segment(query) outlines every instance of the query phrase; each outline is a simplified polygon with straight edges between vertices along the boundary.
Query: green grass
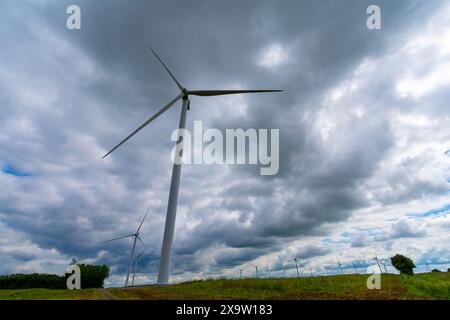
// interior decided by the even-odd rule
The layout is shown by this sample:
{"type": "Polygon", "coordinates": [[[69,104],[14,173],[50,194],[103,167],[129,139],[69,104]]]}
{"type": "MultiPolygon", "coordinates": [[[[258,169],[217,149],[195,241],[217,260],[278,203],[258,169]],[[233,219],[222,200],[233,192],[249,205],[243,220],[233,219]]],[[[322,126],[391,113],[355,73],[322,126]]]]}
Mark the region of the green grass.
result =
{"type": "Polygon", "coordinates": [[[22,290],[0,290],[0,300],[96,300],[101,299],[101,295],[97,289],[73,290],[63,290],[41,289],[26,289],[22,290]]]}
{"type": "Polygon", "coordinates": [[[406,289],[398,283],[393,275],[383,276],[382,282],[385,287],[381,290],[368,290],[366,285],[367,275],[345,275],[344,276],[278,279],[255,279],[233,280],[211,280],[190,282],[172,286],[131,288],[123,289],[109,289],[112,294],[123,299],[246,299],[286,299],[290,300],[301,299],[396,299],[406,297],[406,289]]]}
{"type": "Polygon", "coordinates": [[[410,279],[408,279],[412,277],[405,276],[401,276],[401,282],[407,289],[413,295],[427,299],[441,299],[450,300],[450,273],[446,272],[446,273],[419,274],[414,276],[410,279]]]}
{"type": "MultiPolygon", "coordinates": [[[[113,296],[123,299],[135,299],[139,300],[146,299],[231,299],[287,299],[291,300],[300,299],[381,299],[386,300],[409,299],[450,299],[450,273],[434,273],[432,274],[418,274],[413,276],[393,275],[382,275],[381,282],[381,290],[368,290],[366,284],[368,275],[348,275],[324,277],[301,278],[227,280],[227,279],[195,281],[169,286],[157,286],[137,287],[122,289],[107,289],[113,296]]],[[[9,299],[103,299],[100,290],[93,289],[72,291],[64,290],[31,289],[29,290],[0,290],[0,300],[9,299]]]]}

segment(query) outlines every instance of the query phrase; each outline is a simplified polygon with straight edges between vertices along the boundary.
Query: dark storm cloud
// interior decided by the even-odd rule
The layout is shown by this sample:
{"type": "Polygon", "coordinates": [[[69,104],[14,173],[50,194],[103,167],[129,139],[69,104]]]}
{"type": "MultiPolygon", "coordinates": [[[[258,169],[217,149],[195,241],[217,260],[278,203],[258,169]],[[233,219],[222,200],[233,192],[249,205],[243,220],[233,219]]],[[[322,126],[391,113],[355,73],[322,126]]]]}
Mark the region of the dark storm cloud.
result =
{"type": "MultiPolygon", "coordinates": [[[[65,29],[66,7],[74,1],[6,1],[2,11],[1,47],[6,48],[2,56],[17,76],[5,72],[4,81],[12,86],[0,88],[1,116],[8,138],[0,140],[2,150],[0,164],[16,165],[37,175],[28,183],[12,179],[2,181],[15,191],[1,196],[1,220],[11,228],[26,233],[38,246],[81,258],[94,258],[117,267],[118,273],[126,270],[129,240],[103,245],[102,240],[134,232],[139,220],[150,204],[151,212],[142,234],[152,248],[140,265],[156,272],[170,178],[171,165],[168,160],[172,144],[168,137],[178,121],[178,108],[174,108],[103,162],[99,157],[178,92],[175,85],[146,48],[149,43],[155,48],[183,84],[189,88],[282,88],[283,94],[245,97],[247,108],[243,114],[235,113],[234,100],[193,98],[187,127],[192,128],[193,120],[204,120],[215,128],[280,128],[280,173],[275,177],[260,177],[257,167],[184,167],[180,193],[174,263],[175,273],[200,272],[210,264],[218,268],[235,266],[281,249],[280,243],[300,236],[321,234],[324,224],[345,221],[355,210],[371,205],[362,184],[374,174],[393,142],[392,128],[384,115],[371,112],[358,120],[351,116],[339,118],[340,126],[331,143],[325,144],[315,123],[323,106],[324,93],[347,77],[366,57],[375,57],[437,8],[439,2],[377,1],[382,7],[385,32],[369,32],[365,25],[365,11],[370,1],[190,1],[122,1],[116,0],[76,1],[82,10],[82,30],[74,32],[65,29]],[[287,49],[288,60],[273,69],[258,65],[262,53],[275,44],[287,49]],[[218,246],[233,250],[210,259],[202,258],[205,252],[218,246]],[[25,91],[34,89],[41,95],[27,96],[16,88],[23,87],[25,91]],[[104,249],[108,254],[97,255],[104,249]]],[[[442,185],[411,180],[412,197],[442,192],[442,185]]],[[[329,249],[306,246],[299,254],[305,259],[326,254],[329,249]]],[[[380,201],[401,201],[407,194],[378,194],[380,201]]],[[[376,97],[381,100],[392,91],[383,91],[376,97]]],[[[407,183],[393,175],[394,183],[407,183]]]]}
{"type": "Polygon", "coordinates": [[[243,249],[245,250],[234,251],[227,253],[222,254],[217,258],[215,260],[216,266],[221,267],[235,267],[252,260],[268,252],[268,250],[263,251],[259,250],[249,249],[243,249]]]}
{"type": "Polygon", "coordinates": [[[296,257],[300,259],[308,259],[324,255],[332,250],[330,249],[332,248],[327,248],[322,246],[314,245],[310,245],[303,247],[298,253],[297,251],[296,257]]]}
{"type": "Polygon", "coordinates": [[[14,259],[18,261],[23,262],[30,261],[36,259],[37,257],[35,254],[27,252],[17,250],[15,251],[9,252],[9,255],[14,259]]]}

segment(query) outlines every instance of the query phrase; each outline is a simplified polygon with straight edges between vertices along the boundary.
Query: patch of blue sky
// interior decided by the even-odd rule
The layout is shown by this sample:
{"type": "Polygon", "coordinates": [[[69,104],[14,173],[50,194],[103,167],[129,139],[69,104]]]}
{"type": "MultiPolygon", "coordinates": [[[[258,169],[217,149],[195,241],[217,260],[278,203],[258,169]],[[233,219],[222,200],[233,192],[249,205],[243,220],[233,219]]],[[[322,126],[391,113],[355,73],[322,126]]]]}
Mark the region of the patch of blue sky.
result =
{"type": "Polygon", "coordinates": [[[18,177],[28,177],[32,176],[32,174],[19,170],[16,168],[10,165],[4,165],[2,168],[2,172],[6,174],[18,177]]]}
{"type": "Polygon", "coordinates": [[[320,241],[325,244],[342,244],[350,242],[350,239],[347,238],[345,239],[338,240],[327,238],[320,241]]]}
{"type": "MultiPolygon", "coordinates": [[[[365,233],[370,236],[373,235],[377,235],[383,232],[383,228],[379,227],[371,228],[356,227],[352,228],[355,229],[359,232],[361,232],[365,233]]],[[[352,235],[354,235],[353,233],[352,235]]]]}
{"type": "Polygon", "coordinates": [[[420,213],[416,213],[410,214],[407,216],[416,217],[427,217],[440,215],[450,213],[450,204],[448,204],[440,208],[434,209],[424,212],[420,213]]]}

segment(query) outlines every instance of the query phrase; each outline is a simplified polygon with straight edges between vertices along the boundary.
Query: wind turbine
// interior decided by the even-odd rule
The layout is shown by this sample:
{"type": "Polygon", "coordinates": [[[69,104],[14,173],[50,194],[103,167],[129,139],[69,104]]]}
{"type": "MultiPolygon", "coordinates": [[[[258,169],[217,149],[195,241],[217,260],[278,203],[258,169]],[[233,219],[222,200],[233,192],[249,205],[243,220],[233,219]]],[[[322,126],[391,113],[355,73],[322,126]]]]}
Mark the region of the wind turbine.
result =
{"type": "Polygon", "coordinates": [[[313,277],[313,274],[311,265],[309,263],[309,266],[311,277],[313,277]]]}
{"type": "Polygon", "coordinates": [[[343,272],[341,264],[339,259],[337,259],[341,273],[342,275],[343,273],[343,272]]]}
{"type": "Polygon", "coordinates": [[[258,267],[257,265],[253,264],[252,264],[255,268],[255,272],[257,280],[259,278],[258,267]]]}
{"type": "Polygon", "coordinates": [[[132,247],[130,257],[127,275],[125,285],[125,287],[127,287],[131,270],[132,267],[134,254],[137,240],[139,240],[144,247],[146,247],[139,235],[140,230],[147,215],[150,209],[151,208],[149,208],[146,213],[141,222],[136,232],[133,234],[128,235],[104,241],[105,242],[109,242],[118,240],[130,237],[133,237],[132,247]]]}
{"type": "Polygon", "coordinates": [[[178,140],[176,145],[175,162],[174,160],[169,196],[165,224],[161,253],[159,273],[158,274],[158,284],[169,284],[170,265],[176,217],[177,204],[179,189],[183,151],[182,153],[184,142],[181,135],[181,130],[186,128],[186,118],[187,110],[190,110],[190,103],[189,96],[195,96],[206,97],[237,94],[274,92],[282,92],[282,90],[189,90],[182,86],[169,69],[153,49],[149,47],[153,54],[159,62],[168,73],[181,92],[156,113],[147,120],[112,149],[102,158],[104,158],[113,152],[132,137],[149,124],[173,106],[178,100],[182,99],[181,115],[179,123],[178,140]]]}
{"type": "Polygon", "coordinates": [[[383,273],[382,269],[380,265],[379,260],[377,256],[377,254],[375,254],[375,258],[371,259],[376,261],[380,271],[380,273],[383,273]]]}
{"type": "Polygon", "coordinates": [[[136,273],[137,263],[139,259],[145,252],[148,248],[147,246],[144,246],[144,248],[139,255],[137,255],[134,259],[133,273],[132,280],[132,286],[134,285],[135,275],[136,273]]]}
{"type": "Polygon", "coordinates": [[[388,273],[386,266],[386,263],[382,260],[380,260],[380,262],[383,266],[385,273],[388,273]]]}
{"type": "Polygon", "coordinates": [[[241,270],[240,268],[240,278],[242,281],[243,277],[242,268],[241,270]]]}
{"type": "Polygon", "coordinates": [[[296,257],[292,260],[289,261],[294,261],[295,263],[297,273],[297,277],[300,278],[298,264],[300,263],[298,258],[296,257]]]}
{"type": "Polygon", "coordinates": [[[352,264],[357,275],[358,274],[359,274],[358,270],[355,264],[352,262],[352,264]]]}

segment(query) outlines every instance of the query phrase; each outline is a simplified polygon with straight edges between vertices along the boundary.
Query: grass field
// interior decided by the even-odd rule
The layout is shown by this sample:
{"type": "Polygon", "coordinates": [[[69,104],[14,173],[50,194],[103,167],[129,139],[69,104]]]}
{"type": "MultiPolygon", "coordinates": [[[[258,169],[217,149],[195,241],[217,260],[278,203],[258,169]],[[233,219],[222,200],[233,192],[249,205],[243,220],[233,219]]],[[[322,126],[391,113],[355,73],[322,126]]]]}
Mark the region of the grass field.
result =
{"type": "Polygon", "coordinates": [[[27,290],[0,290],[0,300],[54,299],[59,300],[109,299],[113,298],[120,299],[135,299],[140,300],[163,299],[199,299],[203,300],[214,299],[347,299],[450,299],[450,273],[430,273],[411,276],[391,275],[381,275],[381,290],[368,290],[366,286],[367,275],[349,275],[306,278],[260,279],[229,280],[225,279],[188,282],[170,286],[155,286],[100,290],[92,289],[74,291],[64,290],[31,289],[27,290]]]}

